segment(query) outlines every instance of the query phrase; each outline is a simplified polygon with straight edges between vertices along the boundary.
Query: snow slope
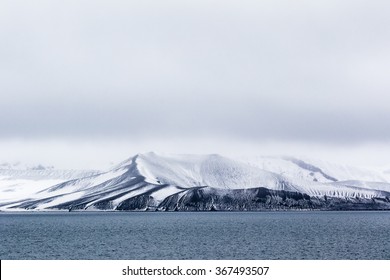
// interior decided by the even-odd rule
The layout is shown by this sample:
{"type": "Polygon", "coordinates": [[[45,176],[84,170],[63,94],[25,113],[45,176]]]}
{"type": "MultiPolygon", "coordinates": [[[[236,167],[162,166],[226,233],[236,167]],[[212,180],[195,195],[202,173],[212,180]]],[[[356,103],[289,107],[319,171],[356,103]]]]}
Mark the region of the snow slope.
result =
{"type": "Polygon", "coordinates": [[[0,204],[9,201],[17,200],[21,198],[32,197],[38,192],[54,185],[77,178],[91,176],[97,174],[97,171],[62,170],[44,169],[11,169],[0,169],[0,204]]]}
{"type": "Polygon", "coordinates": [[[237,161],[218,155],[157,155],[156,153],[140,154],[136,160],[137,167],[141,175],[145,177],[147,182],[154,184],[163,184],[174,185],[184,187],[211,186],[215,188],[222,188],[235,189],[259,187],[269,187],[273,189],[283,189],[284,187],[281,183],[284,179],[277,174],[259,169],[237,161]]]}
{"type": "Polygon", "coordinates": [[[291,178],[298,178],[310,181],[329,182],[353,180],[377,182],[390,183],[390,171],[385,168],[383,170],[370,168],[364,168],[332,163],[321,160],[305,158],[283,157],[277,157],[266,156],[262,157],[258,157],[242,158],[241,161],[260,168],[291,178]]]}

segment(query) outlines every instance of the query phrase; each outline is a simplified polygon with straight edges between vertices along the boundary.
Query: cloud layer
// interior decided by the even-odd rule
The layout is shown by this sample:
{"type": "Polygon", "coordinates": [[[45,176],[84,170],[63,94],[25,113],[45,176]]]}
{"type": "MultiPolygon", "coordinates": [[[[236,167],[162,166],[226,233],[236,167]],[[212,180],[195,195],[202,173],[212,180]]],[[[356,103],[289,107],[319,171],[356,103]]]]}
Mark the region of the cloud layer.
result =
{"type": "Polygon", "coordinates": [[[188,137],[232,138],[245,141],[305,141],[340,144],[389,141],[390,97],[390,28],[390,2],[382,0],[364,1],[260,1],[118,1],[5,1],[0,2],[0,93],[0,139],[18,138],[67,138],[71,137],[137,139],[188,137]]]}

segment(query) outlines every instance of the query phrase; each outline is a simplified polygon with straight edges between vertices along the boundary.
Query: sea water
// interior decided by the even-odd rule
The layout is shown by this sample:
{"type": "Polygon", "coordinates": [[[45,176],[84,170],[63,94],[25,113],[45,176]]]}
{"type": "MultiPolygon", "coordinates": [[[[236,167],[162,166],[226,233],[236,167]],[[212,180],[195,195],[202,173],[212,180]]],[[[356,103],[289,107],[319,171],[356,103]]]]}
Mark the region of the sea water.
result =
{"type": "Polygon", "coordinates": [[[0,259],[167,259],[353,259],[390,259],[390,212],[314,212],[305,212],[44,212],[0,213],[0,259]]]}

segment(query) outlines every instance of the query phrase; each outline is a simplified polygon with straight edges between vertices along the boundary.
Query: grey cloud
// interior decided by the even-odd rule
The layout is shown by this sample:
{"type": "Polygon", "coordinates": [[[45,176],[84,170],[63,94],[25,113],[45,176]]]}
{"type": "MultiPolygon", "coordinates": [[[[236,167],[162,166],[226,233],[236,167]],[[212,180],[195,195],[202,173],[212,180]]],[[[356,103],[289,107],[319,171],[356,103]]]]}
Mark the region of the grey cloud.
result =
{"type": "Polygon", "coordinates": [[[390,131],[385,125],[390,115],[388,108],[390,85],[386,74],[390,64],[390,25],[388,1],[303,1],[299,4],[288,1],[248,1],[65,1],[20,1],[2,1],[0,5],[0,34],[3,43],[0,47],[0,137],[59,137],[70,136],[93,137],[158,137],[162,135],[220,135],[226,137],[257,139],[307,140],[331,142],[366,141],[389,141],[390,131]]]}

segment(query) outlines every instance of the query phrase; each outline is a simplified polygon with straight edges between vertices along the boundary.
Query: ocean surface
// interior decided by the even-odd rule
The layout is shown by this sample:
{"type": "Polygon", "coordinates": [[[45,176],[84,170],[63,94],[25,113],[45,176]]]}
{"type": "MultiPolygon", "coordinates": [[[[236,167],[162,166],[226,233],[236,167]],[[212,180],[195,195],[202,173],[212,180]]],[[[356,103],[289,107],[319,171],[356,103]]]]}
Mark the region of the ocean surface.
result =
{"type": "Polygon", "coordinates": [[[390,260],[390,212],[370,212],[194,212],[190,213],[174,212],[46,212],[0,213],[0,259],[216,259],[376,259],[390,260]]]}

